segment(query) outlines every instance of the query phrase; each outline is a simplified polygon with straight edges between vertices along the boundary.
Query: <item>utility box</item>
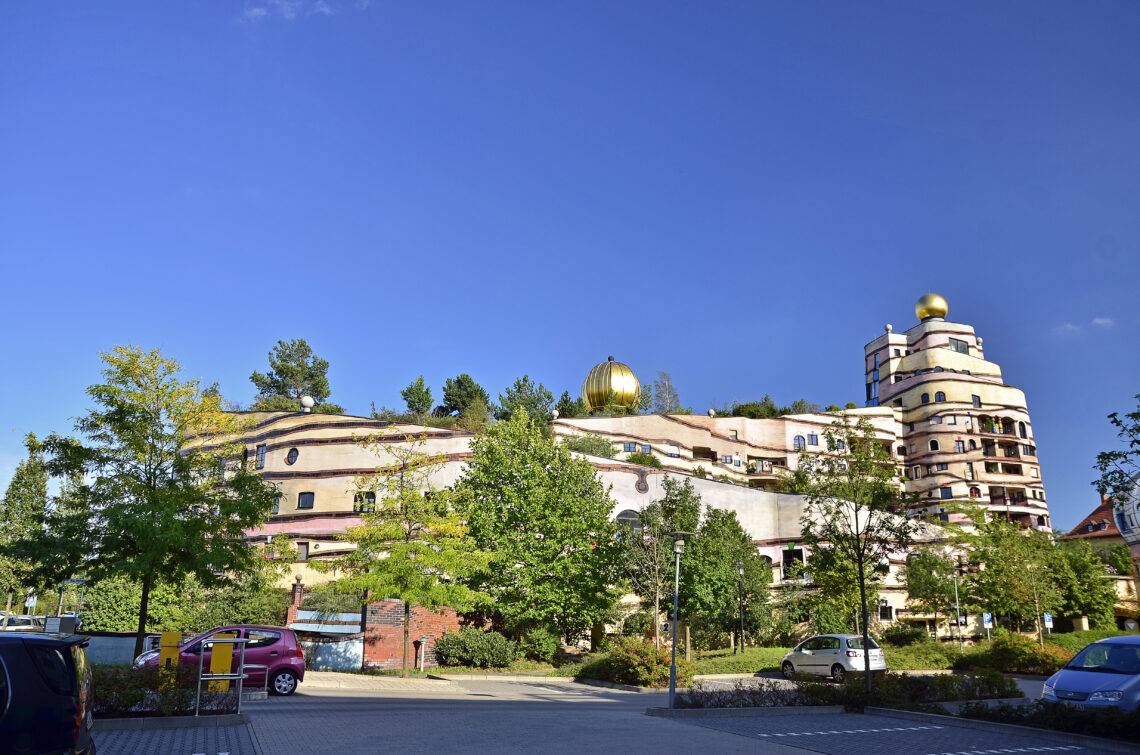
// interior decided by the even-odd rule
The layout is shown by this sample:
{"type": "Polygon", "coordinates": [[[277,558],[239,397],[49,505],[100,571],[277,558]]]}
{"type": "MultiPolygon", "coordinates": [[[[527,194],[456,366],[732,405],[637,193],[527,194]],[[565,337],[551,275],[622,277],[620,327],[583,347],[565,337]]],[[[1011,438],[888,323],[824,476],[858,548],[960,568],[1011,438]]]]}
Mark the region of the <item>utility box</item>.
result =
{"type": "Polygon", "coordinates": [[[57,616],[55,617],[45,617],[44,631],[51,633],[74,634],[76,629],[76,616],[57,616]]]}

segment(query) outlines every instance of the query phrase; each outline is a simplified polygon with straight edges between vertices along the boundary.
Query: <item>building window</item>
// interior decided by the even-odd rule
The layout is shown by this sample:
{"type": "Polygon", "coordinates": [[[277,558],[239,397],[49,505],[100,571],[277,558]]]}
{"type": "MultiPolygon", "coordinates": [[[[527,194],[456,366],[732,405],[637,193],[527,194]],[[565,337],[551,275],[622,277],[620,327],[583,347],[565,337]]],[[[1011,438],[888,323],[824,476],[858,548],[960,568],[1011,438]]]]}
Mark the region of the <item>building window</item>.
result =
{"type": "Polygon", "coordinates": [[[935,393],[935,402],[946,402],[946,394],[940,391],[935,393]]]}
{"type": "Polygon", "coordinates": [[[952,488],[948,486],[940,488],[940,497],[944,500],[952,498],[952,488]]]}
{"type": "Polygon", "coordinates": [[[286,458],[286,463],[290,465],[294,464],[298,460],[299,452],[297,448],[293,448],[288,451],[286,458]]]}
{"type": "Polygon", "coordinates": [[[981,498],[981,493],[979,487],[969,487],[969,494],[970,498],[977,499],[981,498]]]}
{"type": "Polygon", "coordinates": [[[1023,444],[1022,448],[1025,455],[1030,456],[1036,456],[1035,447],[1027,444],[1023,444]]]}
{"type": "Polygon", "coordinates": [[[968,462],[966,465],[966,474],[965,476],[967,480],[974,480],[974,466],[972,462],[968,462]]]}
{"type": "Polygon", "coordinates": [[[642,445],[640,449],[642,453],[648,454],[652,452],[651,447],[648,445],[642,445]]]}
{"type": "Polygon", "coordinates": [[[893,354],[896,358],[900,356],[900,349],[895,349],[893,350],[893,354]]]}
{"type": "Polygon", "coordinates": [[[909,451],[907,451],[911,454],[915,453],[915,445],[910,443],[909,447],[909,451]]]}
{"type": "Polygon", "coordinates": [[[938,366],[933,369],[934,373],[939,373],[944,372],[944,368],[940,366],[938,366]]]}
{"type": "Polygon", "coordinates": [[[636,452],[638,444],[631,442],[623,443],[623,451],[628,452],[636,452]]]}
{"type": "Polygon", "coordinates": [[[933,425],[942,424],[943,420],[941,416],[932,416],[929,420],[929,424],[933,425]]]}
{"type": "Polygon", "coordinates": [[[309,543],[305,542],[297,542],[297,561],[307,561],[309,557],[309,543]]]}
{"type": "Polygon", "coordinates": [[[973,407],[977,408],[981,408],[981,401],[979,395],[972,395],[971,400],[972,398],[972,403],[973,407]]]}
{"type": "Polygon", "coordinates": [[[947,471],[948,469],[948,464],[946,463],[937,463],[935,468],[939,471],[947,471]]]}
{"type": "Polygon", "coordinates": [[[667,456],[674,458],[678,458],[680,455],[680,451],[679,446],[672,444],[668,446],[668,451],[667,456]]]}
{"type": "Polygon", "coordinates": [[[955,443],[955,452],[959,453],[963,453],[966,449],[965,442],[961,440],[957,440],[955,443]]]}
{"type": "Polygon", "coordinates": [[[907,423],[907,427],[908,431],[914,431],[915,427],[914,422],[909,422],[911,423],[907,423]]]}
{"type": "Polygon", "coordinates": [[[954,351],[965,354],[969,354],[969,348],[967,342],[958,339],[950,338],[949,341],[949,348],[954,351]]]}
{"type": "Polygon", "coordinates": [[[960,374],[971,375],[971,371],[970,370],[962,369],[960,374]]]}
{"type": "Polygon", "coordinates": [[[739,467],[743,466],[742,465],[742,461],[740,457],[736,456],[733,461],[734,466],[739,467]]]}
{"type": "Polygon", "coordinates": [[[930,399],[929,395],[930,394],[925,393],[921,394],[921,404],[925,404],[929,403],[930,399]]]}
{"type": "Polygon", "coordinates": [[[263,444],[256,447],[256,458],[255,469],[263,469],[265,465],[266,445],[263,444]]]}
{"type": "Polygon", "coordinates": [[[275,515],[279,513],[282,496],[279,495],[274,498],[273,505],[271,510],[271,514],[275,515]]]}
{"type": "Polygon", "coordinates": [[[938,440],[933,439],[929,441],[929,451],[940,451],[940,445],[938,440]]]}
{"type": "Polygon", "coordinates": [[[806,446],[806,442],[803,436],[798,435],[794,437],[793,444],[794,450],[804,450],[806,446]]]}
{"type": "Polygon", "coordinates": [[[921,465],[915,465],[911,467],[912,471],[912,477],[916,480],[921,478],[921,465]]]}
{"type": "Polygon", "coordinates": [[[905,456],[906,454],[906,447],[904,446],[901,446],[897,447],[897,454],[901,456],[905,456]]]}
{"type": "Polygon", "coordinates": [[[642,525],[637,511],[630,509],[622,511],[617,517],[616,520],[619,524],[627,526],[636,531],[642,531],[642,525]]]}
{"type": "Polygon", "coordinates": [[[734,458],[730,455],[723,455],[720,457],[720,461],[725,464],[731,464],[734,458]]]}
{"type": "Polygon", "coordinates": [[[1023,421],[1018,421],[1018,429],[1020,438],[1024,439],[1028,439],[1027,428],[1023,421]]]}
{"type": "Polygon", "coordinates": [[[946,419],[946,423],[948,424],[955,425],[957,424],[956,419],[956,415],[949,415],[946,419]]]}
{"type": "Polygon", "coordinates": [[[971,439],[970,439],[968,443],[968,446],[970,450],[976,450],[977,448],[977,444],[975,440],[971,439]]]}
{"type": "Polygon", "coordinates": [[[315,494],[312,492],[303,492],[298,495],[297,509],[312,509],[314,506],[314,502],[315,494]]]}
{"type": "Polygon", "coordinates": [[[809,433],[807,437],[807,444],[814,446],[818,445],[818,435],[814,433],[809,433]]]}
{"type": "Polygon", "coordinates": [[[1030,467],[1030,476],[1034,478],[1039,478],[1039,468],[1035,467],[1030,467]]]}
{"type": "Polygon", "coordinates": [[[730,435],[730,439],[737,440],[738,438],[738,431],[734,430],[730,430],[729,435],[730,435]]]}
{"type": "Polygon", "coordinates": [[[782,579],[787,580],[806,577],[803,570],[805,562],[803,549],[794,548],[781,551],[782,559],[782,579]]]}
{"type": "Polygon", "coordinates": [[[374,512],[376,504],[376,493],[370,492],[358,492],[354,494],[353,503],[353,509],[355,513],[370,512],[374,512]]]}

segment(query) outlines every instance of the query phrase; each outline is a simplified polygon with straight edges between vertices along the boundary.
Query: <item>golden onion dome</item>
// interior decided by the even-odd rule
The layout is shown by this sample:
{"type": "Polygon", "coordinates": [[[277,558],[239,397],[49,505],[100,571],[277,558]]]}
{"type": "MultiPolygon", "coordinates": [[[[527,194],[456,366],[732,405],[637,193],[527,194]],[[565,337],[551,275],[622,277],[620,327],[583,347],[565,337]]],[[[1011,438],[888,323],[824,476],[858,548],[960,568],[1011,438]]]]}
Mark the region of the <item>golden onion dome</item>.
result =
{"type": "Polygon", "coordinates": [[[915,311],[917,316],[920,321],[932,318],[945,318],[948,312],[948,303],[942,296],[932,293],[928,293],[919,298],[916,304],[915,311]]]}
{"type": "Polygon", "coordinates": [[[612,356],[608,360],[593,367],[584,382],[582,389],[582,398],[589,410],[599,409],[611,402],[616,405],[628,408],[635,407],[639,404],[641,396],[640,384],[634,373],[626,364],[616,362],[612,356]]]}

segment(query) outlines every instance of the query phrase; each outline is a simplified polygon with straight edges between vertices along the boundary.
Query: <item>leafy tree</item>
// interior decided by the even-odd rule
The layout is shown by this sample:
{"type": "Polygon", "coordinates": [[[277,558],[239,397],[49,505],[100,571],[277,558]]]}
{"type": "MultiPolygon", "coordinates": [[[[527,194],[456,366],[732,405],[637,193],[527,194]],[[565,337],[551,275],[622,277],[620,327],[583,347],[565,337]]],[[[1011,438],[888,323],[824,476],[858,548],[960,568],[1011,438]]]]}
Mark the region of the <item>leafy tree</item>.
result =
{"type": "Polygon", "coordinates": [[[594,434],[588,434],[583,436],[576,436],[563,440],[562,445],[569,450],[590,455],[613,459],[615,454],[612,442],[601,436],[594,434]]]}
{"type": "Polygon", "coordinates": [[[1087,541],[1058,541],[1051,559],[1049,573],[1061,593],[1062,602],[1061,609],[1066,615],[1073,616],[1085,615],[1089,617],[1094,628],[1115,628],[1114,608],[1118,598],[1113,581],[1108,575],[1105,564],[1095,553],[1087,541]]]}
{"type": "Polygon", "coordinates": [[[957,566],[954,559],[938,549],[928,547],[915,550],[907,557],[906,566],[903,572],[903,580],[906,586],[908,606],[933,613],[937,623],[939,614],[949,614],[954,607],[954,574],[957,566]]]}
{"type": "Polygon", "coordinates": [[[1015,618],[1019,628],[1024,620],[1031,616],[1043,647],[1042,611],[1057,611],[1062,607],[1063,597],[1049,573],[1054,546],[1048,534],[1033,530],[1025,531],[1019,525],[1001,518],[989,520],[976,522],[976,532],[971,539],[972,550],[969,560],[982,566],[967,577],[967,582],[975,604],[996,614],[1006,614],[1015,618]]]}
{"type": "Polygon", "coordinates": [[[642,386],[637,405],[633,408],[636,414],[652,414],[655,401],[653,393],[654,388],[651,384],[642,386]]]}
{"type": "Polygon", "coordinates": [[[1140,504],[1140,394],[1136,394],[1137,409],[1122,416],[1117,412],[1109,413],[1108,418],[1122,444],[1122,448],[1098,453],[1094,467],[1101,475],[1093,484],[1101,494],[1112,499],[1117,510],[1126,510],[1140,504]]]}
{"type": "Polygon", "coordinates": [[[279,340],[269,355],[270,370],[266,373],[254,371],[249,378],[259,392],[251,409],[257,411],[301,411],[300,399],[307,394],[314,399],[313,413],[344,414],[344,408],[326,401],[331,393],[327,376],[329,361],[317,357],[304,339],[294,339],[289,341],[279,340]]]}
{"type": "Polygon", "coordinates": [[[357,478],[356,491],[374,493],[378,498],[375,511],[362,513],[362,526],[349,528],[340,538],[357,544],[356,548],[340,558],[320,563],[320,567],[343,575],[329,586],[334,592],[367,594],[400,599],[403,603],[403,632],[402,677],[409,677],[410,619],[413,604],[432,610],[450,607],[463,612],[488,596],[465,585],[461,580],[490,565],[491,555],[477,550],[467,534],[467,527],[452,504],[451,492],[432,490],[430,480],[442,463],[423,453],[426,435],[401,445],[386,442],[386,432],[364,438],[360,443],[378,456],[393,458],[394,464],[378,465],[374,473],[357,478]]]}
{"type": "Polygon", "coordinates": [[[662,468],[662,461],[651,453],[638,451],[630,452],[626,457],[626,461],[635,464],[657,468],[662,468]]]}
{"type": "Polygon", "coordinates": [[[457,505],[466,518],[478,548],[498,555],[494,565],[471,578],[471,587],[491,594],[495,609],[515,629],[538,625],[556,625],[564,636],[573,637],[611,616],[617,597],[613,586],[624,552],[610,515],[614,505],[593,467],[544,435],[542,427],[520,406],[507,421],[491,425],[487,435],[474,438],[471,459],[455,487],[457,505]]]}
{"type": "Polygon", "coordinates": [[[659,371],[652,385],[652,394],[653,400],[652,409],[653,413],[665,415],[682,413],[679,396],[673,384],[671,376],[668,372],[659,371]]]}
{"type": "Polygon", "coordinates": [[[863,592],[870,596],[869,601],[876,603],[880,587],[886,574],[886,564],[868,562],[863,565],[862,583],[855,561],[846,553],[834,548],[823,547],[813,549],[808,558],[806,566],[811,581],[818,590],[809,597],[813,624],[822,631],[831,632],[861,631],[861,613],[863,592]]]}
{"type": "MultiPolygon", "coordinates": [[[[803,540],[811,549],[828,548],[854,566],[854,577],[858,583],[862,633],[866,644],[868,635],[868,572],[888,563],[890,552],[907,550],[916,530],[916,523],[907,517],[907,503],[898,486],[891,454],[876,437],[875,430],[864,417],[854,424],[844,415],[836,420],[824,434],[829,448],[845,447],[845,453],[808,455],[800,461],[809,480],[805,512],[801,521],[803,540]]],[[[865,656],[867,691],[870,695],[869,657],[865,656]]]]}
{"type": "Polygon", "coordinates": [[[231,581],[231,576],[259,568],[260,553],[246,544],[245,531],[261,524],[269,514],[278,491],[240,461],[240,446],[233,441],[249,424],[245,419],[222,410],[220,396],[201,396],[197,381],[179,381],[180,366],[156,350],[146,351],[136,347],[118,347],[103,355],[105,382],[87,388],[96,406],[75,422],[83,441],[52,434],[44,443],[48,472],[78,480],[70,505],[51,509],[45,517],[45,527],[24,538],[19,547],[36,562],[36,575],[53,583],[76,572],[82,562],[93,583],[117,574],[141,581],[141,595],[136,634],[136,653],[141,651],[151,590],[160,578],[174,585],[192,574],[208,587],[231,581]]]}
{"type": "Polygon", "coordinates": [[[527,374],[518,379],[499,396],[499,405],[494,412],[496,420],[508,420],[518,408],[524,409],[533,422],[545,427],[550,417],[550,412],[554,401],[552,393],[541,383],[535,384],[527,374]]]}
{"type": "Polygon", "coordinates": [[[442,406],[446,413],[466,416],[473,405],[481,403],[484,413],[491,402],[490,396],[485,389],[481,386],[467,373],[462,373],[454,378],[448,378],[445,382],[443,388],[443,402],[442,406]]]}
{"type": "Polygon", "coordinates": [[[432,395],[430,387],[426,386],[424,378],[421,374],[402,391],[401,395],[405,401],[409,413],[417,417],[421,417],[430,413],[432,408],[432,395]]]}
{"type": "Polygon", "coordinates": [[[857,408],[857,404],[853,401],[849,401],[845,404],[844,408],[849,410],[851,409],[855,409],[857,408]]]}
{"type": "Polygon", "coordinates": [[[584,401],[580,396],[572,399],[568,391],[564,391],[555,405],[555,410],[557,410],[560,418],[565,419],[587,416],[589,412],[584,401]]]}
{"type": "Polygon", "coordinates": [[[1127,544],[1119,543],[1105,549],[1096,550],[1096,555],[1100,559],[1118,575],[1124,576],[1128,576],[1132,575],[1134,570],[1130,549],[1127,544]]]}
{"type": "Polygon", "coordinates": [[[47,488],[48,476],[41,447],[33,434],[29,434],[24,441],[29,456],[18,464],[0,505],[0,592],[6,593],[5,624],[15,595],[27,588],[36,586],[26,581],[32,565],[25,559],[6,553],[3,549],[27,537],[36,529],[46,512],[48,496],[47,488]]]}

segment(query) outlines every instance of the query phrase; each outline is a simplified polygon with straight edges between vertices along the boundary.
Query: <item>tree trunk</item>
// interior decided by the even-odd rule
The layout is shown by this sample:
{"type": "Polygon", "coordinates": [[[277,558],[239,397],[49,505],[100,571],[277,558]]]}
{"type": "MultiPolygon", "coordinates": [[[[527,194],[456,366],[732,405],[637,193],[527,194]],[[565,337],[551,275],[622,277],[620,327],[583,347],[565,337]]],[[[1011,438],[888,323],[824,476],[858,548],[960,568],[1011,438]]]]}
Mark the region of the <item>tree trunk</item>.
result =
{"type": "Polygon", "coordinates": [[[141,591],[140,611],[135,641],[134,655],[136,657],[142,653],[149,599],[152,583],[152,577],[149,572],[143,577],[141,591]]]}
{"type": "Polygon", "coordinates": [[[402,666],[402,678],[409,678],[408,654],[410,627],[411,604],[405,599],[404,604],[403,629],[402,666]]]}
{"type": "Polygon", "coordinates": [[[863,558],[858,558],[857,563],[862,615],[862,628],[864,667],[865,673],[864,684],[867,697],[867,705],[871,704],[871,690],[870,655],[867,602],[863,558]]]}
{"type": "Polygon", "coordinates": [[[654,609],[653,616],[654,630],[655,646],[661,648],[661,622],[660,601],[661,595],[659,587],[654,589],[654,609]]]}
{"type": "Polygon", "coordinates": [[[690,627],[686,621],[685,628],[685,653],[686,661],[691,661],[691,654],[690,631],[690,627]]]}
{"type": "Polygon", "coordinates": [[[10,615],[13,596],[13,591],[9,590],[7,594],[7,598],[5,612],[2,622],[0,626],[7,627],[8,623],[8,615],[10,615]]]}

